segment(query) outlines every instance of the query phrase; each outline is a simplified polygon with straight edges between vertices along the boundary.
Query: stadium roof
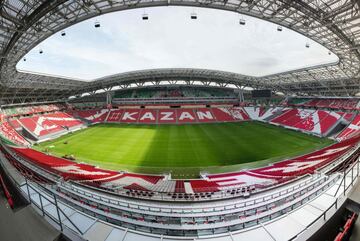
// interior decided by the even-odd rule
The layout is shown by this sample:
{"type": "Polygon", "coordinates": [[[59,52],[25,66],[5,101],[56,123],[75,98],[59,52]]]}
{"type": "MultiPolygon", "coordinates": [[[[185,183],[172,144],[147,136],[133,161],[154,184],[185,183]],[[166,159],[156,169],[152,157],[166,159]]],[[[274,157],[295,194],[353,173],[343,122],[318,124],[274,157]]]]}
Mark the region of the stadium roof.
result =
{"type": "Polygon", "coordinates": [[[0,2],[0,82],[1,86],[0,95],[1,101],[6,103],[36,101],[53,100],[83,93],[84,91],[93,92],[100,88],[110,88],[112,84],[129,83],[130,78],[133,83],[144,82],[143,77],[150,79],[159,76],[163,78],[175,78],[173,74],[180,74],[184,77],[203,80],[208,79],[222,84],[238,81],[237,86],[266,87],[289,94],[297,94],[350,96],[360,92],[360,9],[359,2],[355,0],[320,0],[316,1],[304,0],[295,1],[287,0],[230,0],[218,1],[206,0],[202,1],[188,0],[157,0],[145,1],[141,0],[133,1],[95,0],[70,1],[62,0],[57,1],[23,0],[12,1],[6,0],[0,2]],[[26,53],[43,40],[55,33],[67,27],[87,19],[110,12],[142,7],[169,6],[191,6],[212,8],[232,11],[266,20],[284,26],[300,33],[318,42],[330,50],[339,57],[339,62],[335,64],[318,66],[261,77],[251,77],[219,71],[179,69],[175,70],[153,70],[127,73],[98,79],[91,84],[76,80],[30,73],[21,73],[16,70],[16,64],[26,53]],[[133,77],[138,75],[141,77],[141,81],[133,77]]]}

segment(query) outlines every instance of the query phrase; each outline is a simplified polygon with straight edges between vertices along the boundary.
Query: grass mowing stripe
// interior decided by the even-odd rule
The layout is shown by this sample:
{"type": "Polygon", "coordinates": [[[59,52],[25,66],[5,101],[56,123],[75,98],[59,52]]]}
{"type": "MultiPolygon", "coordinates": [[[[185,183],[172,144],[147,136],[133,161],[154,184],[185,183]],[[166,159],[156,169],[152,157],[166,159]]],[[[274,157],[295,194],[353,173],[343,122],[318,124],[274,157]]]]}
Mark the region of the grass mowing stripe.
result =
{"type": "Polygon", "coordinates": [[[263,123],[253,122],[243,122],[239,123],[217,123],[186,125],[154,125],[104,124],[94,126],[59,138],[55,140],[39,144],[33,148],[41,150],[48,149],[51,153],[61,156],[67,154],[73,154],[77,160],[86,162],[110,169],[149,173],[161,173],[165,171],[172,171],[174,177],[186,174],[191,177],[196,177],[201,170],[212,172],[235,171],[245,167],[254,167],[314,150],[330,144],[331,140],[312,136],[263,123]]]}

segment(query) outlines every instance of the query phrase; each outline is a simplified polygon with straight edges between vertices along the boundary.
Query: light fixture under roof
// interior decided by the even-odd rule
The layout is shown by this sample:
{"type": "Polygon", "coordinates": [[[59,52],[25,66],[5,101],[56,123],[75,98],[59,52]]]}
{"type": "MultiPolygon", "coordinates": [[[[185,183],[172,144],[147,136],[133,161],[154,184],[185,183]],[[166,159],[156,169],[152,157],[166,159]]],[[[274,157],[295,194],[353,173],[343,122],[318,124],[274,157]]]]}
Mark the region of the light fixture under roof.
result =
{"type": "Polygon", "coordinates": [[[61,36],[65,36],[66,34],[66,32],[65,31],[61,31],[61,36]]]}
{"type": "Polygon", "coordinates": [[[99,28],[101,26],[99,21],[95,21],[94,26],[95,28],[99,28]]]}
{"type": "Polygon", "coordinates": [[[191,12],[191,19],[196,20],[197,19],[197,15],[194,11],[192,14],[191,12]]]}
{"type": "Polygon", "coordinates": [[[282,26],[278,26],[277,29],[277,31],[281,32],[282,30],[282,26]]]}
{"type": "Polygon", "coordinates": [[[309,42],[308,44],[307,42],[305,45],[306,48],[309,48],[310,46],[309,42]]]}
{"type": "Polygon", "coordinates": [[[41,49],[39,49],[39,54],[43,54],[43,50],[41,49]]]}
{"type": "Polygon", "coordinates": [[[148,14],[146,13],[145,12],[142,16],[142,20],[148,20],[149,18],[148,14]]]}
{"type": "Polygon", "coordinates": [[[239,21],[240,26],[241,25],[245,25],[246,23],[245,19],[241,18],[239,21]]]}

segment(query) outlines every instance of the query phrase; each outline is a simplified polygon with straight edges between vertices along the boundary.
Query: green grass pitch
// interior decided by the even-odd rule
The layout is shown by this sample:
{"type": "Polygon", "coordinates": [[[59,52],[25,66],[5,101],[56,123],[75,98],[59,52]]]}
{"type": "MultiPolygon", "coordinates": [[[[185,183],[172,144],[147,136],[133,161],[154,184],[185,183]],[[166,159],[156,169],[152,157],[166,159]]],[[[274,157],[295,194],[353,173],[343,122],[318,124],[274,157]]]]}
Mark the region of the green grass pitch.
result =
{"type": "Polygon", "coordinates": [[[119,124],[101,124],[40,144],[34,148],[43,151],[47,149],[51,154],[62,156],[66,154],[73,154],[78,161],[89,163],[104,168],[115,170],[124,170],[145,173],[155,173],[172,172],[174,178],[188,178],[197,177],[200,171],[205,171],[213,173],[231,171],[236,171],[242,168],[252,168],[308,152],[330,144],[330,140],[308,135],[263,123],[251,122],[235,123],[198,124],[188,125],[141,125],[119,124]]]}

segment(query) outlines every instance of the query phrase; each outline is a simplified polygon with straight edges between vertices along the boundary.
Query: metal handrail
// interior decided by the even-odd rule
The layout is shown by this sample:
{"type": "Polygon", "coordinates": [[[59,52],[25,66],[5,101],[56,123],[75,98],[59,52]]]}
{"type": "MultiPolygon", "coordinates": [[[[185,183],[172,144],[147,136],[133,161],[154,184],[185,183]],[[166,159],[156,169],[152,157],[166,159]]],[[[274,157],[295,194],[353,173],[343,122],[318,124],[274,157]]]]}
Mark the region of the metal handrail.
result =
{"type": "MultiPolygon", "coordinates": [[[[50,203],[55,206],[57,212],[58,220],[55,218],[55,221],[52,217],[52,220],[56,222],[60,227],[61,231],[63,231],[63,223],[61,219],[60,213],[73,225],[78,233],[83,234],[83,233],[71,219],[64,213],[62,209],[59,208],[57,200],[57,196],[53,193],[47,191],[47,189],[43,186],[31,181],[26,178],[25,179],[25,184],[24,184],[28,190],[28,197],[31,202],[31,196],[29,190],[29,188],[37,194],[39,195],[40,202],[42,203],[42,199],[44,199],[50,203]],[[54,201],[48,198],[42,193],[38,191],[30,185],[34,185],[41,189],[48,192],[45,193],[52,195],[54,201]]],[[[41,207],[39,207],[43,214],[45,213],[49,214],[46,216],[50,217],[53,216],[47,212],[42,205],[41,207]]],[[[35,204],[37,203],[32,202],[34,205],[39,206],[35,204]]]]}
{"type": "Polygon", "coordinates": [[[359,173],[359,165],[360,161],[359,159],[353,163],[347,170],[344,170],[344,173],[340,183],[334,195],[335,198],[343,183],[344,189],[344,195],[348,188],[346,188],[346,177],[351,171],[352,173],[352,177],[351,175],[352,184],[354,179],[353,176],[353,170],[356,165],[358,166],[357,171],[357,177],[359,173]]]}
{"type": "MultiPolygon", "coordinates": [[[[58,206],[55,202],[48,199],[47,196],[36,190],[36,193],[42,198],[44,198],[54,205],[55,205],[58,210],[59,214],[58,215],[58,219],[53,220],[62,228],[60,225],[62,225],[63,224],[60,217],[60,213],[64,215],[77,230],[76,231],[81,234],[82,234],[81,230],[66,216],[58,206]],[[60,224],[56,221],[59,220],[60,224]]],[[[245,227],[249,227],[250,223],[255,225],[260,223],[260,217],[258,217],[254,220],[250,220],[246,222],[244,222],[242,226],[245,227]]],[[[303,200],[299,200],[295,203],[291,205],[291,209],[292,211],[296,207],[298,203],[303,203],[310,199],[306,198],[303,200]]],[[[50,191],[50,192],[52,191],[48,189],[48,187],[34,183],[34,185],[38,186],[47,193],[50,191]]],[[[40,208],[46,215],[47,216],[53,219],[44,209],[44,207],[40,208]]],[[[320,192],[327,188],[329,186],[327,185],[322,188],[320,189],[322,190],[317,190],[316,193],[320,192]]],[[[272,214],[264,216],[269,218],[269,220],[270,220],[277,217],[273,217],[272,214]]],[[[30,185],[27,179],[25,179],[28,186],[33,189],[30,185]]],[[[325,213],[320,217],[326,217],[326,213],[325,213]]],[[[29,200],[31,200],[31,196],[29,194],[29,200]]],[[[54,200],[56,195],[54,194],[53,193],[54,200]]],[[[75,211],[79,211],[77,210],[75,209],[75,211]]],[[[334,203],[332,206],[335,205],[334,203]]]]}
{"type": "MultiPolygon", "coordinates": [[[[345,196],[346,192],[351,186],[356,178],[358,178],[360,173],[359,171],[359,167],[360,159],[359,159],[351,165],[346,171],[345,169],[343,176],[339,185],[334,195],[335,198],[339,190],[342,185],[343,182],[344,184],[344,194],[345,196]],[[346,176],[351,172],[352,174],[351,178],[352,180],[351,185],[350,184],[347,188],[345,185],[345,180],[346,176]],[[357,165],[357,172],[355,177],[353,174],[354,168],[356,167],[357,165]]],[[[314,220],[303,229],[303,231],[294,236],[290,239],[288,240],[293,240],[319,220],[323,217],[325,221],[327,212],[335,206],[336,210],[338,207],[339,197],[338,197],[333,204],[323,211],[321,215],[314,220]]]]}
{"type": "MultiPolygon", "coordinates": [[[[62,221],[60,217],[60,213],[75,227],[76,231],[82,235],[83,233],[75,223],[58,207],[57,202],[54,202],[41,193],[36,190],[29,185],[29,180],[25,177],[24,176],[25,181],[26,182],[21,185],[19,184],[8,171],[6,167],[4,165],[2,161],[0,161],[0,164],[2,168],[11,182],[12,182],[18,191],[20,193],[31,203],[38,207],[44,216],[46,215],[48,217],[60,226],[61,231],[63,231],[63,225],[62,221]],[[58,213],[58,220],[46,211],[42,205],[42,199],[44,199],[55,206],[58,213]],[[39,199],[41,204],[41,208],[34,202],[32,202],[30,193],[29,188],[29,187],[39,195],[39,199]],[[27,194],[24,195],[24,191],[20,188],[24,186],[25,185],[27,189],[27,194]]],[[[35,184],[40,187],[44,190],[46,190],[46,188],[41,185],[34,183],[35,184]]],[[[54,196],[54,200],[56,200],[56,196],[54,194],[50,194],[54,196]]]]}

